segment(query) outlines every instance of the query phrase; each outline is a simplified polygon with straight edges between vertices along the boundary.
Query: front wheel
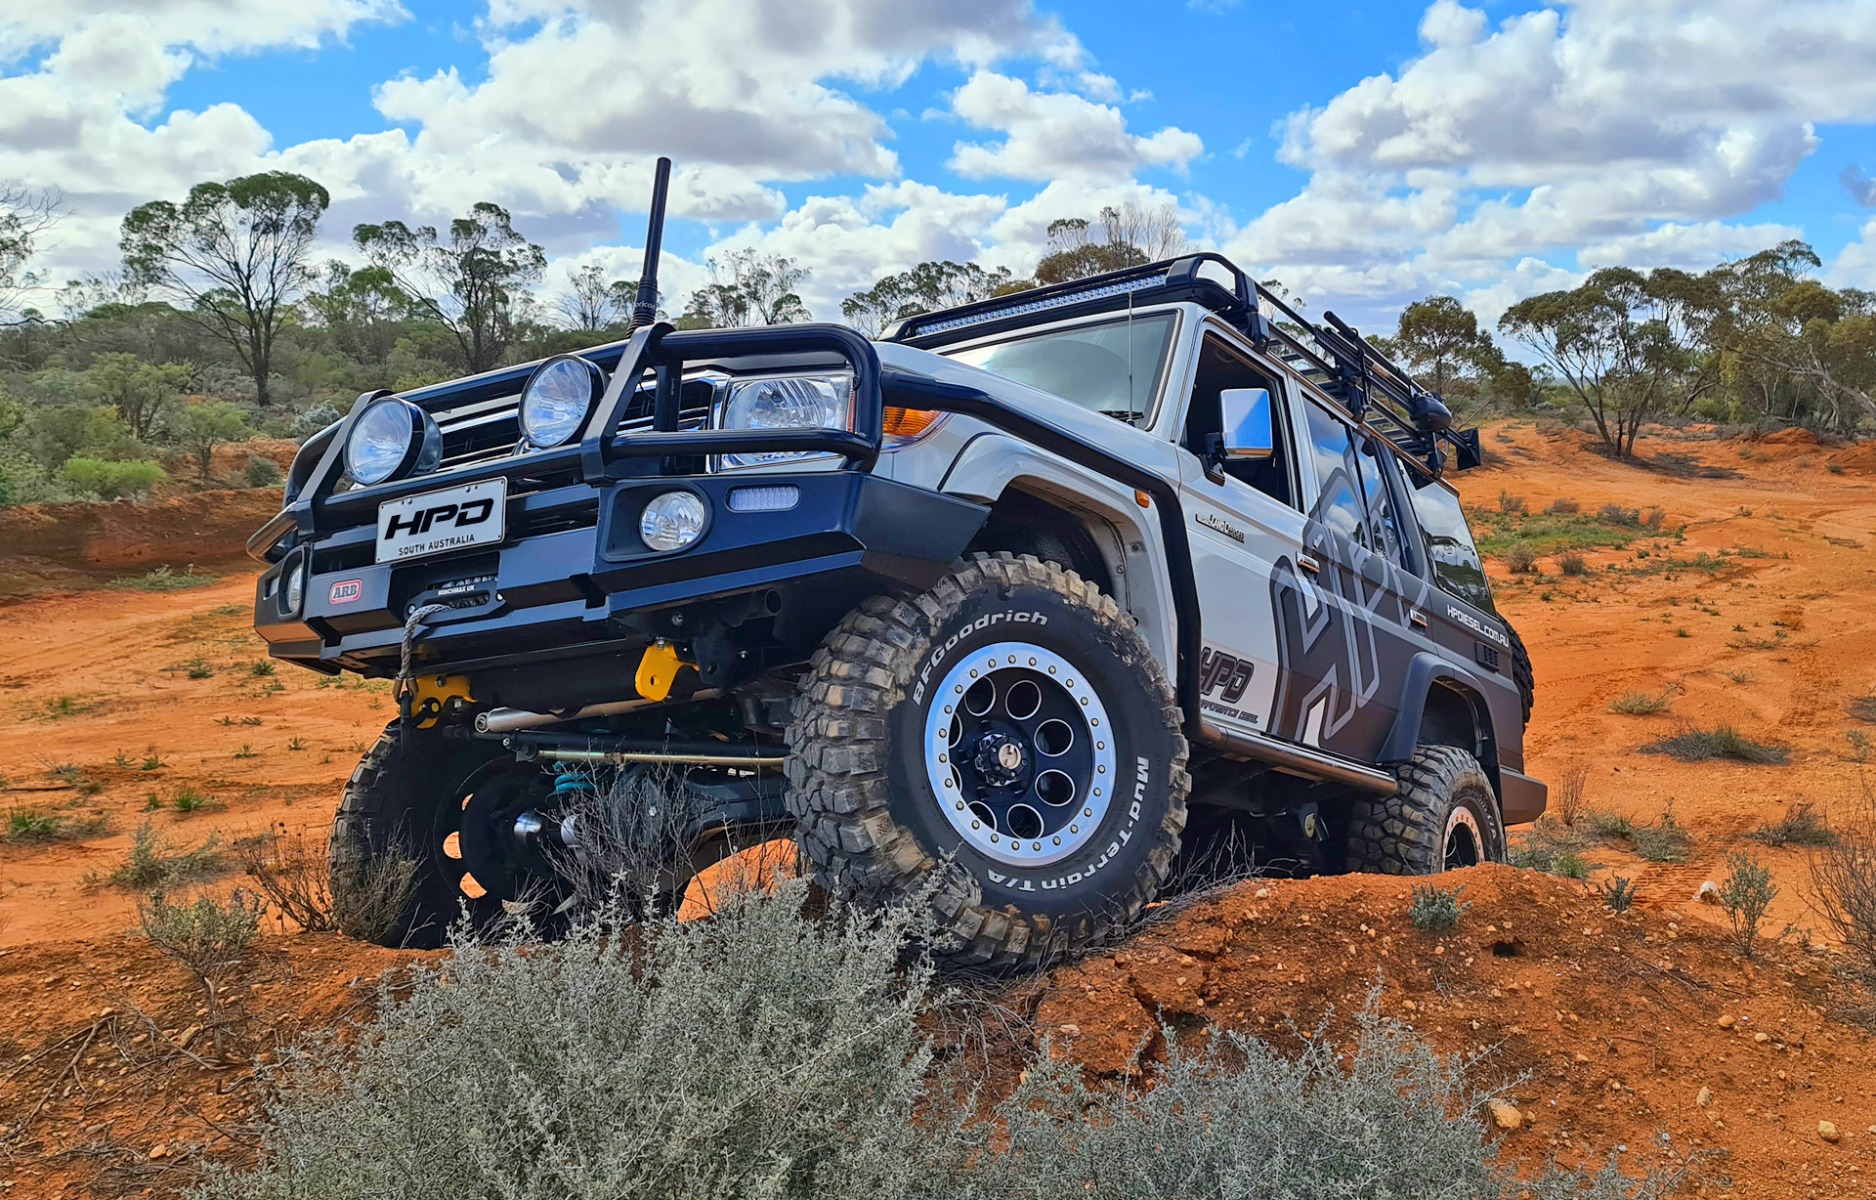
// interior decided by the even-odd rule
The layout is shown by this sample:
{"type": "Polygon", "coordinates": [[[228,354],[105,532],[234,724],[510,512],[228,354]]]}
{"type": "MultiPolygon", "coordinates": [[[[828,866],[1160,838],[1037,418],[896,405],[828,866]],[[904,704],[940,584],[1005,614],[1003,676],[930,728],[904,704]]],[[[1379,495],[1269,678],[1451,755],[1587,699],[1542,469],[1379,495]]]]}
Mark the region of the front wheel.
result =
{"type": "Polygon", "coordinates": [[[1494,790],[1480,765],[1470,753],[1452,746],[1422,745],[1398,771],[1399,788],[1390,796],[1358,799],[1352,812],[1348,848],[1349,867],[1355,871],[1405,875],[1427,875],[1487,862],[1505,862],[1508,841],[1494,790]]]}
{"type": "Polygon", "coordinates": [[[508,750],[488,743],[451,739],[433,731],[412,730],[405,736],[394,721],[358,764],[346,786],[332,829],[330,853],[334,899],[362,889],[368,902],[397,904],[397,911],[362,914],[358,935],[387,946],[438,947],[458,920],[466,919],[472,929],[486,928],[506,914],[532,907],[554,878],[551,864],[516,842],[512,832],[518,818],[544,806],[553,789],[538,768],[516,763],[508,750]],[[400,887],[387,884],[391,871],[409,876],[400,887]]]}
{"type": "Polygon", "coordinates": [[[1005,554],[968,561],[924,595],[901,601],[876,597],[851,614],[829,635],[800,684],[790,733],[789,802],[804,850],[823,886],[870,903],[926,898],[938,921],[937,949],[952,965],[1025,966],[1086,947],[1135,918],[1168,876],[1186,818],[1186,747],[1175,702],[1163,672],[1126,615],[1096,587],[1055,565],[1005,554]]]}

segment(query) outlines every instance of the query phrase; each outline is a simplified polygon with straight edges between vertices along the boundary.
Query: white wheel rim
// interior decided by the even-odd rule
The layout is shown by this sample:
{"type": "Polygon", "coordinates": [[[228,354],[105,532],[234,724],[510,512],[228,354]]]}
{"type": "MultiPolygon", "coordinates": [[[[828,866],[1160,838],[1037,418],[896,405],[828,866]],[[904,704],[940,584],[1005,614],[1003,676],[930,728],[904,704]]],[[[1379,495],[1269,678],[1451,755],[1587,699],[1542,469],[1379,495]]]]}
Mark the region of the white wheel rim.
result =
{"type": "Polygon", "coordinates": [[[952,829],[976,852],[1003,864],[1040,867],[1080,852],[1095,840],[1109,806],[1116,779],[1113,731],[1105,705],[1085,674],[1057,653],[1026,642],[1002,642],[976,650],[953,666],[938,684],[925,723],[923,746],[927,778],[937,805],[952,829]],[[1044,775],[1068,777],[1071,788],[1050,777],[1039,793],[1036,783],[1044,775]],[[985,690],[995,695],[986,711],[978,713],[985,690]],[[1064,723],[1072,733],[1064,749],[1059,727],[1064,723]],[[1013,692],[1019,701],[1014,712],[1007,706],[1013,692]],[[958,746],[952,744],[954,730],[961,734],[958,746]],[[1034,704],[1031,684],[1042,700],[1034,704]]]}

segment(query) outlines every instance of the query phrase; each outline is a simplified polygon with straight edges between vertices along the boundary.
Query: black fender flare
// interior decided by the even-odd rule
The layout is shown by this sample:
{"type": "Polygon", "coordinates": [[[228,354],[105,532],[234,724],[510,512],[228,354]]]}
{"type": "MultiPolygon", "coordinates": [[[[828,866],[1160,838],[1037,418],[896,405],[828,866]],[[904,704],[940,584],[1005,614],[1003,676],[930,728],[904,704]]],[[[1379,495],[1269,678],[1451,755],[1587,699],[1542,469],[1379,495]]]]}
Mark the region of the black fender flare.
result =
{"type": "Polygon", "coordinates": [[[1489,708],[1484,701],[1485,689],[1473,673],[1433,653],[1422,651],[1413,656],[1406,671],[1396,720],[1378,755],[1378,761],[1387,764],[1403,763],[1412,757],[1417,745],[1427,703],[1432,687],[1442,684],[1459,693],[1471,707],[1473,719],[1482,741],[1494,748],[1490,761],[1480,763],[1495,787],[1499,787],[1495,732],[1489,708]]]}

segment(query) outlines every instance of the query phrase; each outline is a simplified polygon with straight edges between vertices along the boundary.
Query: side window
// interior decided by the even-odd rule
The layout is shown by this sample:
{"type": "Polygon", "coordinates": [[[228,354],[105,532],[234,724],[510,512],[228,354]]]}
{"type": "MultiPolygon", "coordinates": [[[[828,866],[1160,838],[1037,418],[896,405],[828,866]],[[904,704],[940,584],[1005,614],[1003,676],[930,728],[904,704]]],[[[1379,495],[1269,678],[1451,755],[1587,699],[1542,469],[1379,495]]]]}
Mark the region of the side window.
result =
{"type": "Polygon", "coordinates": [[[1307,451],[1314,460],[1318,485],[1317,501],[1309,514],[1351,540],[1368,545],[1364,520],[1365,508],[1360,491],[1358,458],[1353,449],[1350,427],[1315,404],[1306,402],[1302,406],[1306,415],[1307,451]]]}
{"type": "Polygon", "coordinates": [[[1263,388],[1271,392],[1276,451],[1269,459],[1228,461],[1223,467],[1227,475],[1293,508],[1300,508],[1293,480],[1286,427],[1288,416],[1277,381],[1217,335],[1207,335],[1202,345],[1182,442],[1191,453],[1203,459],[1207,453],[1209,436],[1222,432],[1221,391],[1236,388],[1263,388]]]}
{"type": "Polygon", "coordinates": [[[1428,480],[1412,491],[1412,506],[1424,537],[1426,552],[1435,581],[1444,591],[1486,612],[1495,612],[1489,587],[1482,564],[1456,493],[1442,482],[1428,480]]]}
{"type": "Polygon", "coordinates": [[[1398,468],[1386,451],[1377,446],[1372,435],[1360,437],[1359,467],[1366,504],[1366,524],[1370,537],[1370,548],[1405,566],[1406,562],[1400,524],[1396,517],[1390,491],[1385,484],[1384,473],[1397,475],[1398,468]]]}

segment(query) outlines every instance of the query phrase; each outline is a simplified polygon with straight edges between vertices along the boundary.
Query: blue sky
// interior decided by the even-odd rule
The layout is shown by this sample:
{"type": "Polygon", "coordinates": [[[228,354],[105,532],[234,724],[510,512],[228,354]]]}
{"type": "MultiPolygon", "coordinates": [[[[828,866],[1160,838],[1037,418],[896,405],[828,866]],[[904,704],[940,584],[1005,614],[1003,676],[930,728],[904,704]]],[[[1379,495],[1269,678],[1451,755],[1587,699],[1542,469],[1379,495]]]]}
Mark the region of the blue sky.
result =
{"type": "Polygon", "coordinates": [[[299,0],[143,0],[132,13],[101,0],[75,0],[0,20],[0,178],[63,191],[73,211],[42,263],[54,279],[112,266],[117,221],[128,205],[255,169],[301,169],[334,190],[327,252],[342,256],[351,222],[396,217],[439,223],[482,198],[502,203],[555,260],[546,289],[583,261],[634,274],[649,158],[662,151],[679,161],[666,293],[702,282],[708,256],[745,245],[790,255],[814,270],[809,303],[829,317],[844,294],[925,257],[969,258],[1026,271],[1041,251],[1047,220],[1114,204],[1175,205],[1193,243],[1222,250],[1317,302],[1381,320],[1408,300],[1438,290],[1460,295],[1490,317],[1521,295],[1567,284],[1603,262],[1700,266],[1799,235],[1819,249],[1831,281],[1876,288],[1876,216],[1842,181],[1846,169],[1876,171],[1876,0],[1576,0],[1552,5],[1379,2],[1309,14],[1257,0],[1139,3],[964,0],[920,10],[885,0],[299,0]]]}

